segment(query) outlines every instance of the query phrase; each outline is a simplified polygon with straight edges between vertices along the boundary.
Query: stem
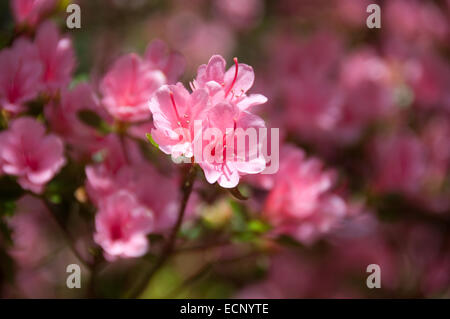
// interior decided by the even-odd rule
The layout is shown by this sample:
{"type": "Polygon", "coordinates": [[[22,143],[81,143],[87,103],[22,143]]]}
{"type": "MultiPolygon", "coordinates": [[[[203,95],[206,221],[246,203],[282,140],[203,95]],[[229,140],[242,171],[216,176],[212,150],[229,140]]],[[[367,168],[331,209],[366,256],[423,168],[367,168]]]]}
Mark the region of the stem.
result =
{"type": "Polygon", "coordinates": [[[186,209],[187,203],[192,192],[194,182],[196,174],[196,165],[191,165],[189,170],[184,178],[182,182],[181,189],[183,194],[181,204],[179,208],[178,216],[175,224],[164,247],[159,259],[156,262],[153,267],[148,270],[138,282],[131,290],[127,297],[132,298],[138,298],[146,288],[150,280],[157,271],[166,263],[173,253],[177,235],[180,229],[186,209]]]}

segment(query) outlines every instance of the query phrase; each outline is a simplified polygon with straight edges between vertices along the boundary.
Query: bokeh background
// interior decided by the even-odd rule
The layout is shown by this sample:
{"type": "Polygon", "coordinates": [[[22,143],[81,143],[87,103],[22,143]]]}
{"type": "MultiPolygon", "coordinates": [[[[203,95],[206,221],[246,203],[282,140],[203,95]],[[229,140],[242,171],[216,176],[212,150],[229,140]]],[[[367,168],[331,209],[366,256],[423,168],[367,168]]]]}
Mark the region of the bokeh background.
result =
{"type": "MultiPolygon", "coordinates": [[[[40,28],[51,19],[73,48],[73,54],[56,67],[73,64],[65,80],[25,101],[20,112],[5,103],[9,69],[20,57],[0,58],[1,111],[0,166],[7,156],[5,132],[11,131],[11,123],[25,116],[33,118],[64,143],[64,164],[56,170],[41,192],[31,190],[20,183],[21,172],[0,171],[0,296],[10,298],[130,297],[159,298],[450,298],[450,1],[387,0],[277,0],[78,0],[81,10],[81,29],[68,29],[65,24],[67,1],[49,1],[49,7],[35,11],[37,17],[22,19],[10,9],[13,1],[0,1],[0,50],[10,49],[21,37],[38,42],[40,28]],[[175,251],[166,264],[150,277],[144,276],[156,261],[180,201],[179,180],[183,165],[176,165],[145,138],[152,126],[151,120],[130,124],[114,121],[103,106],[101,81],[119,57],[132,52],[144,57],[148,44],[157,39],[164,41],[164,50],[184,59],[173,70],[163,69],[170,82],[178,79],[188,87],[199,67],[215,54],[221,54],[231,67],[233,56],[254,68],[255,82],[251,91],[267,96],[268,102],[251,110],[265,120],[267,127],[280,128],[280,171],[275,175],[253,175],[241,179],[240,189],[249,199],[240,201],[224,189],[207,183],[200,172],[175,251]],[[158,227],[146,237],[150,244],[144,256],[137,258],[106,258],[100,240],[95,240],[96,218],[106,195],[123,188],[158,217],[158,227]],[[368,29],[366,8],[371,2],[381,6],[381,29],[368,29]],[[375,263],[381,268],[381,289],[368,289],[366,267],[375,263]],[[68,264],[81,265],[81,289],[67,289],[68,264]],[[145,281],[138,295],[129,292],[136,283],[145,281]]],[[[43,46],[54,35],[41,33],[43,46]]]]}

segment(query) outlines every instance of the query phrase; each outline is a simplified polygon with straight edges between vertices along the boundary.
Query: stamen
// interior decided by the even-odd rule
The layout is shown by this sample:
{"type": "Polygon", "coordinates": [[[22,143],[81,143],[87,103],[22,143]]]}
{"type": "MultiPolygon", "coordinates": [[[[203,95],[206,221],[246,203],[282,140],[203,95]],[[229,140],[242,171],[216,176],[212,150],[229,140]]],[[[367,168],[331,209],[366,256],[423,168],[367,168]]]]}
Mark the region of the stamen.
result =
{"type": "Polygon", "coordinates": [[[234,78],[229,89],[228,90],[225,95],[226,98],[230,92],[235,84],[236,80],[237,80],[238,70],[239,69],[238,60],[236,56],[233,60],[234,60],[235,64],[235,73],[234,78]]]}
{"type": "Polygon", "coordinates": [[[169,91],[169,93],[173,107],[178,121],[177,124],[181,126],[181,122],[180,118],[176,105],[174,98],[174,95],[172,91],[169,91]]]}

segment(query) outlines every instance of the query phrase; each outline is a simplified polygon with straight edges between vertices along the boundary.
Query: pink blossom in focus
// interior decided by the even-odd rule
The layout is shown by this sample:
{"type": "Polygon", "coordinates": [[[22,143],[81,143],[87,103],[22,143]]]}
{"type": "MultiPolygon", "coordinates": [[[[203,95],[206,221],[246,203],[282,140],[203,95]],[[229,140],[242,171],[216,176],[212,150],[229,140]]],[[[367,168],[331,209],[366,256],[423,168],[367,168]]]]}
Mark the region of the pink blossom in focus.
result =
{"type": "Polygon", "coordinates": [[[61,37],[56,25],[51,22],[46,22],[38,29],[35,42],[38,49],[41,62],[43,66],[43,74],[42,81],[46,89],[52,93],[59,89],[65,88],[70,82],[76,63],[74,50],[70,38],[66,37],[61,37]]]}
{"type": "Polygon", "coordinates": [[[41,18],[52,10],[55,6],[57,1],[55,0],[10,0],[11,7],[14,15],[15,21],[19,24],[27,24],[33,26],[40,22],[41,18]]]}
{"type": "Polygon", "coordinates": [[[241,110],[245,110],[253,106],[259,105],[267,102],[267,98],[260,94],[252,94],[247,96],[247,92],[253,85],[255,77],[254,72],[252,67],[246,64],[238,63],[237,58],[234,59],[235,65],[226,70],[226,62],[222,56],[218,55],[214,55],[210,59],[207,65],[203,64],[197,69],[197,76],[192,85],[193,90],[200,88],[207,88],[213,105],[223,101],[229,101],[235,103],[241,110]]]}
{"type": "Polygon", "coordinates": [[[258,136],[255,142],[251,142],[240,145],[237,140],[244,141],[245,130],[250,129],[254,130],[257,136],[260,128],[265,128],[265,122],[259,117],[246,111],[239,110],[234,104],[228,103],[220,103],[211,108],[206,115],[207,119],[207,125],[206,129],[213,129],[217,130],[218,136],[211,136],[209,141],[205,133],[202,136],[203,140],[202,149],[202,159],[195,158],[204,171],[207,181],[212,184],[217,181],[219,185],[225,188],[234,188],[239,182],[240,177],[249,174],[256,174],[262,172],[266,167],[266,161],[262,153],[263,136],[258,136]]]}
{"type": "Polygon", "coordinates": [[[175,83],[180,77],[184,71],[186,66],[186,62],[184,56],[177,52],[171,52],[165,42],[157,39],[151,42],[148,46],[145,53],[144,58],[145,62],[149,63],[151,68],[155,70],[161,70],[165,75],[169,84],[175,83]]]}
{"type": "Polygon", "coordinates": [[[144,62],[137,54],[128,54],[118,59],[103,78],[100,85],[100,90],[103,96],[102,100],[102,104],[113,117],[124,122],[132,122],[148,120],[150,116],[148,109],[148,102],[155,91],[162,85],[166,83],[166,76],[159,70],[154,70],[149,64],[144,62]]]}
{"type": "Polygon", "coordinates": [[[143,256],[148,248],[148,243],[146,235],[154,229],[154,221],[153,212],[147,208],[141,205],[131,193],[124,191],[120,191],[103,200],[100,205],[95,221],[96,231],[94,235],[94,240],[105,250],[105,258],[111,261],[118,257],[126,258],[143,256]]]}
{"type": "Polygon", "coordinates": [[[9,112],[16,114],[23,110],[25,103],[37,97],[41,84],[42,66],[38,57],[38,52],[33,44],[28,39],[20,38],[14,42],[12,47],[0,51],[0,109],[4,109],[9,112]]]}
{"type": "Polygon", "coordinates": [[[322,162],[316,158],[306,158],[303,152],[290,146],[286,146],[280,153],[280,168],[275,178],[274,185],[265,202],[265,215],[275,227],[275,233],[288,234],[300,241],[308,243],[313,241],[320,235],[327,232],[342,218],[347,215],[347,205],[343,199],[332,191],[335,184],[335,172],[328,170],[324,170],[322,162]]]}
{"type": "Polygon", "coordinates": [[[0,133],[0,156],[4,173],[18,177],[18,182],[22,187],[35,193],[41,193],[46,185],[62,167],[65,163],[65,159],[63,155],[64,149],[63,143],[61,139],[52,134],[45,135],[45,129],[43,125],[30,117],[23,117],[13,121],[7,131],[0,133]]]}
{"type": "Polygon", "coordinates": [[[207,91],[203,89],[196,90],[191,95],[180,82],[177,85],[163,86],[156,92],[149,105],[151,111],[153,115],[153,121],[155,128],[151,132],[153,138],[159,146],[162,151],[175,157],[184,156],[189,157],[193,157],[194,122],[201,119],[202,114],[207,109],[208,96],[207,91]]]}

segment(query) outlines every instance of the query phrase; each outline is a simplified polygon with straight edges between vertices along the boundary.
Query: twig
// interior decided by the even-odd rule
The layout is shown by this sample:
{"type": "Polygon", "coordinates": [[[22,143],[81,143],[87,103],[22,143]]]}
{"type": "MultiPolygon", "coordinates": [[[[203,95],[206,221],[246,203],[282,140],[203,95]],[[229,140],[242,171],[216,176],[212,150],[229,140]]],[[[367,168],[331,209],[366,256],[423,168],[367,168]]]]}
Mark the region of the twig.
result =
{"type": "Polygon", "coordinates": [[[188,200],[191,194],[196,174],[196,165],[192,164],[188,172],[182,182],[181,188],[183,193],[182,198],[181,204],[179,208],[178,216],[175,224],[164,247],[159,259],[156,262],[153,267],[148,270],[131,290],[127,297],[132,298],[136,298],[140,296],[147,286],[149,281],[153,276],[167,261],[171,255],[174,249],[176,238],[182,223],[186,208],[188,200]]]}

